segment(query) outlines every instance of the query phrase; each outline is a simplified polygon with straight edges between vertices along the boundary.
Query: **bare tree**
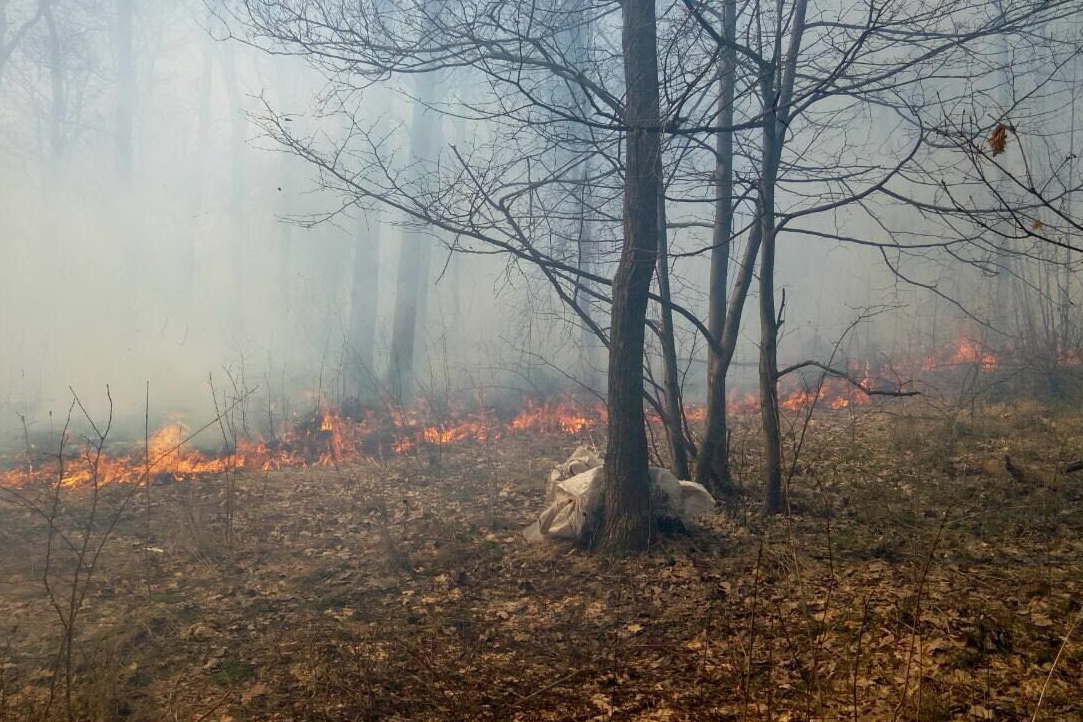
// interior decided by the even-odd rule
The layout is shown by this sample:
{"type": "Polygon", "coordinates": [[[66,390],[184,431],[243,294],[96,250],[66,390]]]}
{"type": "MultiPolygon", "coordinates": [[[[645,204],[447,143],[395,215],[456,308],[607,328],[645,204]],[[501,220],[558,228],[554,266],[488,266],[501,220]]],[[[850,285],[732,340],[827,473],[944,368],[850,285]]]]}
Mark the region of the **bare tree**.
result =
{"type": "Polygon", "coordinates": [[[0,0],[0,79],[2,79],[6,65],[17,48],[35,26],[39,22],[44,18],[46,13],[51,11],[51,2],[39,2],[34,12],[30,15],[13,24],[9,12],[11,4],[9,0],[0,0]]]}
{"type": "MultiPolygon", "coordinates": [[[[425,326],[432,247],[431,230],[426,224],[407,214],[405,230],[399,251],[395,304],[387,382],[388,391],[399,404],[408,404],[412,400],[415,384],[414,374],[417,344],[425,326]]],[[[442,129],[439,114],[430,107],[439,101],[437,79],[434,72],[417,74],[417,98],[413,106],[413,116],[410,128],[411,183],[421,187],[425,184],[429,168],[435,166],[441,142],[442,129]]],[[[423,11],[428,14],[438,14],[440,3],[434,1],[425,6],[423,11]]]]}
{"type": "Polygon", "coordinates": [[[317,63],[381,77],[389,73],[424,74],[452,66],[490,84],[494,91],[483,102],[461,106],[458,112],[509,130],[488,146],[452,150],[453,163],[440,164],[422,185],[409,167],[401,175],[373,137],[350,150],[355,161],[363,154],[365,173],[336,163],[271,119],[267,129],[323,169],[325,181],[358,198],[376,200],[455,237],[454,248],[469,253],[490,245],[538,266],[561,296],[578,310],[582,321],[610,344],[609,395],[610,415],[605,512],[596,539],[609,548],[642,548],[653,540],[647,473],[647,447],[643,417],[643,353],[646,307],[657,254],[661,127],[659,111],[654,3],[642,0],[625,5],[621,33],[636,52],[607,54],[583,67],[574,67],[565,49],[553,41],[570,17],[581,24],[607,18],[604,7],[585,17],[542,5],[528,18],[518,3],[448,5],[435,14],[432,4],[408,3],[393,14],[379,13],[374,3],[322,4],[319,27],[310,24],[314,7],[246,2],[244,22],[283,49],[308,55],[317,63]],[[626,159],[615,153],[592,174],[611,186],[619,179],[624,201],[623,252],[611,285],[613,298],[611,325],[607,333],[574,301],[577,294],[600,295],[582,282],[611,283],[606,277],[584,273],[580,264],[561,255],[557,246],[542,246],[535,241],[552,220],[528,209],[533,202],[544,202],[539,192],[563,182],[566,170],[545,168],[537,151],[561,142],[577,144],[576,134],[561,131],[577,125],[593,129],[611,149],[623,134],[626,159]],[[576,93],[554,93],[552,77],[575,87],[576,93]],[[626,99],[606,86],[625,87],[626,99]],[[532,145],[524,154],[521,142],[532,145]]]}
{"type": "Polygon", "coordinates": [[[716,490],[727,491],[725,381],[741,335],[744,305],[758,281],[761,418],[766,452],[764,509],[773,513],[782,507],[778,343],[786,309],[774,277],[782,240],[823,240],[879,250],[890,267],[892,253],[969,259],[936,228],[948,203],[908,206],[929,213],[918,241],[885,233],[884,206],[920,186],[935,187],[951,176],[927,160],[938,156],[933,119],[967,93],[955,80],[988,65],[988,45],[997,38],[1026,38],[1080,10],[1073,2],[1025,2],[997,11],[962,0],[911,3],[900,0],[829,8],[794,2],[713,5],[692,0],[621,4],[623,48],[602,43],[588,54],[571,53],[566,42],[568,22],[593,24],[601,38],[612,28],[616,3],[599,3],[569,12],[564,3],[463,2],[442,6],[439,14],[419,0],[389,9],[374,1],[275,3],[247,0],[237,15],[256,41],[277,52],[302,54],[336,81],[341,98],[360,92],[370,82],[390,83],[405,93],[409,77],[453,69],[464,84],[486,87],[481,97],[448,96],[437,109],[480,124],[485,130],[470,147],[451,147],[419,184],[414,165],[403,165],[387,135],[362,128],[350,117],[351,137],[339,143],[299,135],[268,107],[265,130],[320,170],[324,185],[359,201],[374,201],[438,232],[450,249],[464,253],[506,253],[514,262],[532,265],[583,324],[610,347],[610,426],[606,517],[599,537],[609,546],[644,546],[653,534],[646,513],[641,302],[653,297],[704,336],[710,350],[708,428],[696,475],[716,490]],[[653,295],[640,265],[657,258],[663,216],[671,228],[710,228],[710,243],[674,236],[670,258],[712,257],[708,328],[661,289],[653,295]],[[591,272],[568,249],[567,219],[584,211],[562,190],[577,185],[590,185],[597,228],[623,241],[619,264],[598,254],[591,272]],[[584,298],[613,303],[609,329],[584,308],[584,298]],[[854,140],[846,131],[874,118],[897,118],[854,140]],[[661,167],[671,179],[661,204],[661,167]]]}
{"type": "Polygon", "coordinates": [[[648,470],[648,448],[643,419],[643,371],[646,315],[651,279],[654,274],[659,244],[662,181],[657,37],[654,0],[627,0],[623,5],[622,41],[624,49],[626,148],[624,180],[624,237],[620,263],[613,281],[613,293],[608,384],[609,421],[605,463],[604,508],[601,533],[603,546],[613,551],[647,548],[655,535],[648,470]]]}
{"type": "Polygon", "coordinates": [[[360,405],[374,392],[374,370],[377,311],[380,293],[380,216],[377,211],[360,214],[356,221],[356,232],[354,240],[349,319],[346,340],[346,397],[360,405]]]}
{"type": "MultiPolygon", "coordinates": [[[[938,252],[964,260],[941,239],[909,244],[897,237],[883,238],[883,206],[918,174],[929,187],[945,181],[944,169],[920,161],[939,152],[926,131],[935,117],[967,91],[952,79],[970,77],[988,65],[989,45],[1015,37],[1027,38],[1080,10],[1069,3],[1015,4],[998,12],[951,0],[917,5],[886,2],[863,7],[817,8],[810,19],[806,2],[747,4],[736,14],[734,30],[725,5],[719,18],[708,5],[686,0],[684,5],[714,42],[721,64],[722,107],[718,116],[726,119],[710,161],[716,176],[727,164],[732,178],[744,178],[737,196],[746,205],[748,222],[728,236],[734,196],[726,178],[716,181],[714,254],[719,262],[726,260],[740,233],[747,233],[724,313],[720,300],[728,274],[717,264],[713,264],[709,323],[722,351],[710,360],[708,372],[713,395],[697,479],[724,491],[719,454],[725,439],[724,380],[734,350],[743,306],[758,259],[760,319],[760,397],[765,449],[765,510],[781,509],[781,457],[777,389],[779,374],[777,345],[785,308],[776,306],[775,262],[780,237],[823,239],[885,249],[903,248],[927,258],[938,252]],[[920,129],[896,138],[873,133],[880,146],[851,140],[841,131],[889,108],[920,129]],[[729,96],[736,100],[729,104],[759,130],[745,131],[724,108],[729,96]],[[843,207],[860,221],[841,225],[836,216],[843,207]],[[736,141],[739,161],[734,165],[727,143],[736,141]]],[[[693,135],[706,129],[711,119],[690,122],[684,132],[693,135]]],[[[934,235],[939,218],[933,217],[918,224],[934,235]]]]}

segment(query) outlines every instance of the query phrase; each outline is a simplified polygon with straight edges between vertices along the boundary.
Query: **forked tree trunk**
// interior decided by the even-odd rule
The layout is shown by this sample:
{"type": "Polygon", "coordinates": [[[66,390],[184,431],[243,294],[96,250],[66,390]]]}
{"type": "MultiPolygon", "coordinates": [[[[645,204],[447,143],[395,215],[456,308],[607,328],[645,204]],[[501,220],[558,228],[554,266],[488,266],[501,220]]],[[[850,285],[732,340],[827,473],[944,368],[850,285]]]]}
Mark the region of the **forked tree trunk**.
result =
{"type": "Polygon", "coordinates": [[[659,231],[658,200],[661,189],[658,71],[655,0],[624,0],[622,37],[626,95],[624,120],[627,127],[624,190],[624,237],[620,261],[614,278],[608,384],[608,434],[605,463],[601,528],[597,540],[605,550],[616,553],[646,549],[655,538],[655,523],[651,507],[646,429],[644,425],[643,374],[645,326],[650,286],[656,263],[659,231]]]}

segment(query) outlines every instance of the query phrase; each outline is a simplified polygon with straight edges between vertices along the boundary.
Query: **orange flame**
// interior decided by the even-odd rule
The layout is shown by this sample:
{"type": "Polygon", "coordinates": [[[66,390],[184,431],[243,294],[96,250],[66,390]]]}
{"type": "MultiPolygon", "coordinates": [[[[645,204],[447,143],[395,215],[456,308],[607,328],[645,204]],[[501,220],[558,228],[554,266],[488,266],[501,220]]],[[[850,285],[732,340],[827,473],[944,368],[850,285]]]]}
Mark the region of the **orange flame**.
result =
{"type": "Polygon", "coordinates": [[[206,454],[188,444],[189,430],[180,422],[164,425],[147,442],[145,448],[122,454],[96,454],[93,449],[77,455],[68,447],[62,468],[58,458],[35,468],[0,471],[0,485],[17,487],[54,482],[59,478],[64,486],[125,482],[134,483],[165,477],[180,479],[244,469],[274,470],[288,467],[331,466],[390,453],[407,453],[421,446],[495,439],[508,434],[531,432],[576,434],[593,429],[604,422],[605,414],[601,407],[591,408],[566,400],[532,403],[510,421],[501,421],[489,410],[467,412],[447,411],[437,414],[423,407],[408,410],[393,408],[369,410],[359,419],[348,418],[335,411],[323,411],[299,422],[273,441],[258,437],[237,439],[235,447],[214,455],[206,454]]]}
{"type": "Polygon", "coordinates": [[[511,422],[511,428],[518,431],[561,432],[568,434],[574,434],[593,428],[605,420],[604,406],[589,410],[570,401],[560,401],[555,403],[536,404],[528,401],[526,409],[518,414],[511,422]]]}
{"type": "MultiPolygon", "coordinates": [[[[64,460],[63,472],[57,459],[38,467],[0,471],[0,485],[17,487],[61,481],[65,486],[145,481],[165,476],[180,479],[244,469],[274,470],[288,467],[329,466],[392,454],[410,453],[423,446],[492,440],[519,433],[580,434],[603,428],[607,417],[604,405],[587,405],[567,399],[526,402],[522,410],[509,420],[490,410],[434,410],[425,406],[409,409],[391,407],[370,408],[358,418],[348,418],[330,409],[294,423],[293,427],[270,440],[258,437],[237,439],[235,446],[219,454],[206,454],[185,443],[190,431],[181,423],[170,423],[155,433],[144,448],[117,455],[85,453],[64,460]]],[[[860,388],[847,379],[829,378],[813,387],[780,388],[779,407],[792,412],[806,409],[815,402],[836,411],[873,402],[867,391],[876,386],[867,362],[864,367],[850,366],[850,378],[859,382],[860,388]]],[[[925,371],[969,363],[987,371],[998,368],[999,360],[990,350],[964,335],[943,351],[920,364],[925,371]]],[[[732,394],[726,403],[729,414],[757,413],[761,407],[757,393],[732,394]]],[[[708,409],[701,405],[689,405],[685,411],[689,423],[703,423],[708,409]]],[[[1063,354],[1065,364],[1080,364],[1078,353],[1063,354]]],[[[648,423],[659,424],[661,419],[651,417],[648,423]]]]}
{"type": "Polygon", "coordinates": [[[965,366],[974,366],[983,371],[996,371],[1000,364],[998,358],[988,347],[968,336],[963,335],[954,340],[944,352],[926,359],[922,365],[922,371],[935,371],[944,367],[965,366]]]}

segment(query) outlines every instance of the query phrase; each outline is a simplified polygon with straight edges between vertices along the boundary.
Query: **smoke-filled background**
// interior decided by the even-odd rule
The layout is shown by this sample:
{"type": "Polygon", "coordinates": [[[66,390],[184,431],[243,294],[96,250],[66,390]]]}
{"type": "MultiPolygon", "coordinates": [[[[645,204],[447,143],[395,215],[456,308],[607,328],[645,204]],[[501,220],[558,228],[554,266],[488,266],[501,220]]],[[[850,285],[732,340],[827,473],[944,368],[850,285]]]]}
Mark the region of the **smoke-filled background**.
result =
{"type": "MultiPolygon", "coordinates": [[[[510,390],[541,394],[582,384],[600,390],[605,357],[537,272],[495,253],[451,254],[449,243],[477,252],[467,241],[409,222],[398,211],[324,190],[311,164],[282,149],[274,139],[276,123],[296,136],[333,142],[348,133],[343,118],[364,118],[388,155],[405,155],[420,124],[446,148],[466,149],[500,141],[500,132],[468,118],[424,119],[411,99],[416,89],[408,82],[358,86],[358,93],[345,98],[299,56],[275,55],[226,37],[230,29],[198,2],[154,3],[76,1],[45,5],[28,1],[0,3],[0,130],[0,439],[60,427],[76,392],[93,416],[103,418],[110,404],[130,429],[140,429],[144,412],[197,425],[214,417],[215,407],[251,393],[255,417],[285,418],[325,399],[337,402],[386,391],[396,362],[389,356],[396,308],[406,294],[417,300],[421,320],[410,384],[423,395],[446,397],[467,394],[493,403],[510,390]],[[404,280],[400,243],[413,232],[430,242],[417,286],[404,280]],[[372,342],[357,349],[358,334],[372,342]]],[[[901,233],[920,240],[957,231],[932,217],[871,202],[817,215],[780,240],[778,284],[786,293],[782,362],[829,355],[852,322],[885,304],[890,310],[856,326],[841,350],[849,358],[932,353],[943,339],[983,325],[1006,300],[1003,268],[976,253],[903,253],[847,243],[846,238],[888,243],[901,233]]],[[[793,127],[803,153],[820,153],[820,163],[848,169],[879,155],[888,160],[907,147],[907,127],[889,111],[878,114],[838,107],[823,111],[832,134],[813,124],[793,127]]],[[[1031,132],[1041,128],[1049,166],[1068,156],[1074,138],[1078,61],[1060,68],[1055,89],[1038,76],[1017,78],[1009,104],[1028,98],[1031,132]]],[[[697,313],[705,314],[707,265],[710,230],[690,222],[708,211],[672,208],[675,298],[697,313]]],[[[702,391],[704,346],[687,326],[679,333],[691,398],[702,391]]],[[[611,273],[619,239],[619,222],[597,221],[596,273],[611,273]]],[[[441,77],[438,104],[478,100],[469,75],[441,77]]],[[[755,358],[756,315],[749,312],[740,363],[755,358]]],[[[995,115],[997,96],[972,96],[981,113],[995,115]]],[[[787,203],[796,208],[810,186],[798,183],[787,203]]],[[[594,303],[594,318],[605,325],[609,308],[594,303]]]]}

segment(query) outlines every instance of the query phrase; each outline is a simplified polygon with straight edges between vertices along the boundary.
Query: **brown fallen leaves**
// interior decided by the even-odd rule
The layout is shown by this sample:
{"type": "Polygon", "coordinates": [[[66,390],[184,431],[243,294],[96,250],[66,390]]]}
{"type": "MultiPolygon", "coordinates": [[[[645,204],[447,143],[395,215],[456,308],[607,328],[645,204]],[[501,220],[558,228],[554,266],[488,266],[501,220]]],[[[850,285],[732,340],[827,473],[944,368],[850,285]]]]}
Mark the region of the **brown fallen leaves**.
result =
{"type": "MultiPolygon", "coordinates": [[[[118,527],[91,585],[77,642],[76,717],[95,719],[94,710],[123,708],[125,719],[290,720],[932,720],[1083,719],[1083,641],[1068,634],[1083,605],[1083,495],[1073,479],[1059,474],[1061,452],[1083,435],[1080,420],[1060,416],[1040,425],[1020,414],[973,419],[966,435],[946,433],[942,423],[890,414],[824,416],[810,427],[802,473],[789,486],[795,517],[766,520],[743,514],[741,524],[720,517],[642,557],[607,559],[585,556],[568,546],[527,545],[518,533],[543,506],[549,459],[565,458],[577,441],[537,435],[447,446],[379,465],[272,472],[241,476],[232,492],[223,478],[156,488],[118,527]],[[1001,458],[1010,443],[1013,462],[1049,481],[1023,490],[1002,465],[987,472],[982,462],[1001,458]],[[226,546],[227,508],[232,510],[233,546],[226,546]]],[[[0,618],[19,626],[0,642],[0,695],[4,720],[43,720],[56,637],[39,579],[44,536],[39,517],[18,506],[0,502],[0,533],[11,554],[0,555],[0,618]]],[[[753,488],[760,462],[750,451],[734,460],[739,482],[753,488]]],[[[65,523],[77,526],[91,499],[73,493],[65,500],[65,523]]],[[[755,422],[736,419],[734,448],[754,449],[755,422]]]]}

